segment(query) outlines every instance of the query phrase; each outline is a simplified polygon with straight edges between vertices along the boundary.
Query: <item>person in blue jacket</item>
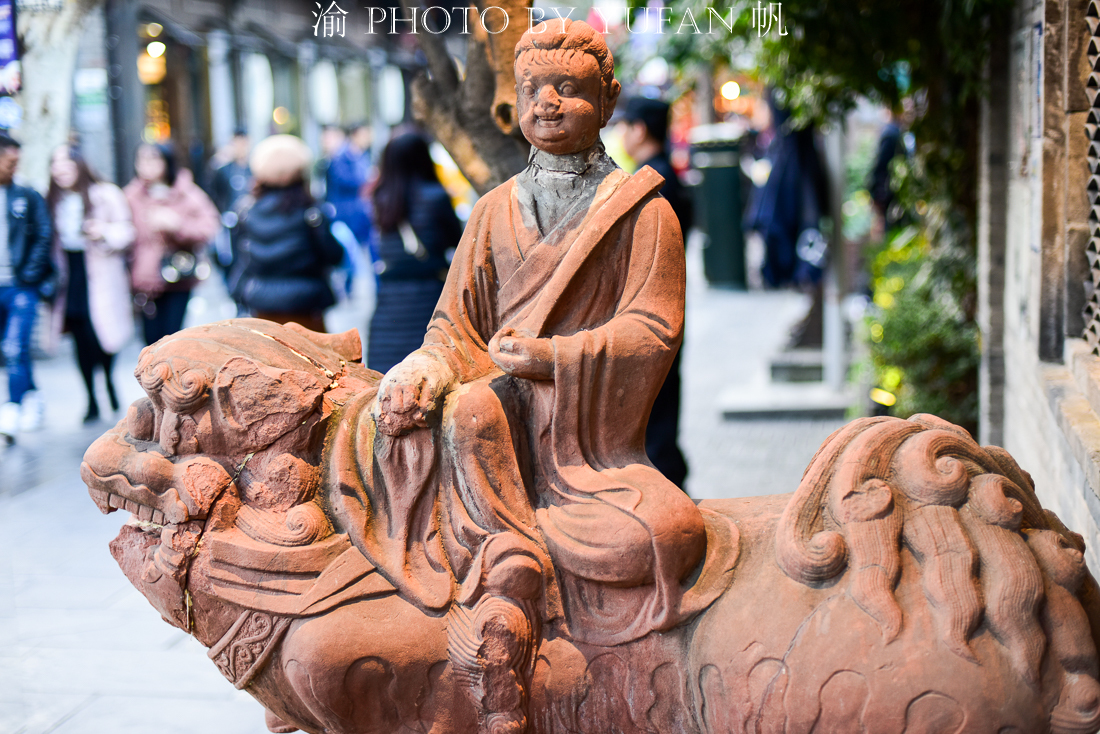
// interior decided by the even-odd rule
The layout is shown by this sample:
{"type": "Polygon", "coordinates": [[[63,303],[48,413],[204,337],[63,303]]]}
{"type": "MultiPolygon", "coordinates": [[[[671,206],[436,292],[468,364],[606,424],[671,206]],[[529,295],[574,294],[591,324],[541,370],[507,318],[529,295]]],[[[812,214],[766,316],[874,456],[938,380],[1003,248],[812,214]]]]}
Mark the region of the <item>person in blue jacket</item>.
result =
{"type": "Polygon", "coordinates": [[[371,164],[370,152],[371,132],[367,125],[361,124],[349,129],[345,142],[329,162],[326,173],[326,200],[335,210],[334,219],[345,223],[351,230],[361,247],[367,247],[370,241],[371,221],[364,188],[369,179],[371,164]]]}

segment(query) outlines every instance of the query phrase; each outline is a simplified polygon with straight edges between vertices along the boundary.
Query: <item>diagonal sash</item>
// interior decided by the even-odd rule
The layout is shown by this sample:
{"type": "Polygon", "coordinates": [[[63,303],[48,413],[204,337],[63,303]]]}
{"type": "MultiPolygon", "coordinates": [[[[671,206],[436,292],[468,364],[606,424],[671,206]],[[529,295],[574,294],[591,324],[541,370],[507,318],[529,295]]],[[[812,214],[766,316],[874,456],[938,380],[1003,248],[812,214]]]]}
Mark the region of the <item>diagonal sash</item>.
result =
{"type": "Polygon", "coordinates": [[[534,336],[541,336],[549,318],[583,264],[592,254],[605,235],[643,199],[660,188],[664,181],[663,177],[650,167],[646,166],[633,175],[614,192],[593,216],[563,257],[554,274],[545,285],[531,308],[522,320],[522,329],[534,336]]]}

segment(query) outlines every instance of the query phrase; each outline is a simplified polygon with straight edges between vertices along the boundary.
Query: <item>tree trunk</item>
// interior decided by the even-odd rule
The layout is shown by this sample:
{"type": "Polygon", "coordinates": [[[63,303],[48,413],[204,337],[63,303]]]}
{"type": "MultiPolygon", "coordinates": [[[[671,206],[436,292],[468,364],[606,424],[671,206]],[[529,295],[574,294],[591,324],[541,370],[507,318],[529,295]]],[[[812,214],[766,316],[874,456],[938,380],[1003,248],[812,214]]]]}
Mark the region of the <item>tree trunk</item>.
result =
{"type": "Polygon", "coordinates": [[[41,191],[45,190],[49,181],[49,160],[52,150],[68,140],[70,131],[73,82],[78,47],[83,28],[82,22],[90,10],[101,4],[104,0],[64,0],[58,8],[19,10],[17,17],[17,31],[23,46],[22,67],[23,89],[16,97],[24,112],[21,140],[23,146],[19,172],[21,180],[41,191]]]}
{"type": "MultiPolygon", "coordinates": [[[[495,6],[505,9],[509,17],[508,27],[502,33],[490,34],[483,30],[478,9],[489,5],[483,0],[471,7],[469,19],[470,34],[465,76],[461,77],[441,38],[425,31],[418,16],[420,46],[428,60],[428,70],[417,77],[412,86],[414,116],[438,139],[479,194],[484,194],[524,168],[530,147],[520,134],[515,114],[514,47],[527,27],[530,0],[506,0],[495,6]]],[[[504,23],[500,13],[487,13],[485,23],[495,29],[504,23]]],[[[406,8],[424,9],[416,0],[405,0],[406,8]]]]}

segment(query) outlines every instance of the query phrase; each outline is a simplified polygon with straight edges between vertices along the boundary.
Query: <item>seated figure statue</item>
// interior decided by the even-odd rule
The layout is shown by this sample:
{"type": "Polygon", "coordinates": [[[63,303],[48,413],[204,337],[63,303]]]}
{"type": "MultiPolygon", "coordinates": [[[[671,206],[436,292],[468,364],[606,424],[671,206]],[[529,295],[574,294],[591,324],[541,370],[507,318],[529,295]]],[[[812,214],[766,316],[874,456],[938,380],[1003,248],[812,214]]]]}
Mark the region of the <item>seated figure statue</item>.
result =
{"type": "Polygon", "coordinates": [[[649,463],[643,447],[648,414],[681,340],[684,312],[684,247],[677,219],[658,191],[663,179],[650,168],[629,176],[608,157],[598,135],[611,116],[620,90],[606,42],[588,24],[567,20],[543,23],[526,32],[516,49],[515,69],[521,130],[534,147],[526,169],[482,198],[475,207],[422,347],[390,370],[380,384],[375,414],[377,467],[388,488],[431,487],[433,477],[441,480],[443,526],[436,562],[398,570],[429,608],[456,600],[465,623],[453,625],[451,656],[456,668],[468,667],[472,693],[507,688],[512,694],[475,701],[487,717],[524,729],[524,683],[534,651],[520,649],[489,664],[466,643],[493,635],[527,639],[542,624],[557,625],[568,637],[601,646],[627,642],[681,622],[681,582],[700,562],[706,546],[704,522],[694,503],[649,463]],[[515,681],[515,685],[479,684],[484,677],[515,681]]]}

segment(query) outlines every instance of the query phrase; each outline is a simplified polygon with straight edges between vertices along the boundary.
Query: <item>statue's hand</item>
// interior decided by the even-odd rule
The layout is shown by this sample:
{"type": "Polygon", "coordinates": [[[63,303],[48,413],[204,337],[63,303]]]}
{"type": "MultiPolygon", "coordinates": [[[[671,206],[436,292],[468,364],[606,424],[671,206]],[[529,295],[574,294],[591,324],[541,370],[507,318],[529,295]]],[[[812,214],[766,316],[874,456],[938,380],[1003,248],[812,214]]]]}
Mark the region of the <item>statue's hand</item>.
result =
{"type": "Polygon", "coordinates": [[[442,405],[443,397],[453,384],[456,377],[444,363],[423,354],[414,353],[388,371],[379,384],[379,390],[374,412],[377,427],[384,433],[393,436],[404,434],[415,428],[429,426],[429,416],[442,405]]]}
{"type": "Polygon", "coordinates": [[[517,336],[512,329],[504,329],[491,339],[488,348],[490,357],[503,371],[512,376],[536,380],[551,380],[554,375],[554,350],[551,340],[547,338],[534,338],[517,336]]]}

